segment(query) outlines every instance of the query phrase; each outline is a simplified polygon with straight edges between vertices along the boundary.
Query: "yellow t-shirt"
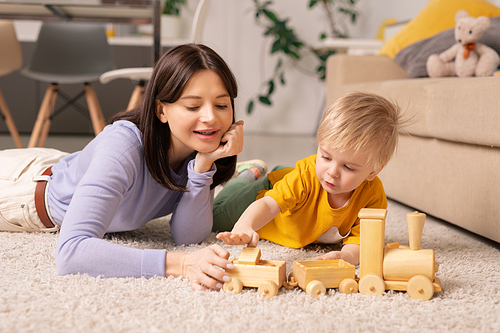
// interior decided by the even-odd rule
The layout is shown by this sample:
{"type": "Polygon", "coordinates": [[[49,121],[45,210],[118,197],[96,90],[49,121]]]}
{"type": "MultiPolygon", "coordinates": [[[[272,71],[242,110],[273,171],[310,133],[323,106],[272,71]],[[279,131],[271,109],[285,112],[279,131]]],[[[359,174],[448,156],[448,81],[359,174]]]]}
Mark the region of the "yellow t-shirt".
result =
{"type": "Polygon", "coordinates": [[[346,235],[350,230],[350,235],[343,240],[343,244],[360,244],[360,229],[358,215],[361,208],[387,208],[387,201],[382,183],[378,177],[371,181],[365,181],[355,190],[346,206],[334,210],[328,203],[328,194],[322,187],[316,175],[316,154],[296,162],[295,168],[283,169],[270,173],[268,177],[273,185],[273,189],[259,193],[258,199],[265,195],[274,198],[282,211],[277,216],[258,231],[260,237],[281,245],[293,248],[299,248],[314,242],[324,233],[336,225],[341,235],[346,235]]]}

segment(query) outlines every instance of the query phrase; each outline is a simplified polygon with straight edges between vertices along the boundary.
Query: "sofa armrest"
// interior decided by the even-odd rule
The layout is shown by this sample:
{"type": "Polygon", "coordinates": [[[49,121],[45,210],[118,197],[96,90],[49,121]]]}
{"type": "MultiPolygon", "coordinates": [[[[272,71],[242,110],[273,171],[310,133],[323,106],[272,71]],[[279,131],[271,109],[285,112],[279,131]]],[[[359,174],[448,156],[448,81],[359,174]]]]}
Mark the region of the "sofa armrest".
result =
{"type": "Polygon", "coordinates": [[[408,78],[406,71],[391,59],[385,56],[368,55],[366,56],[357,56],[342,54],[337,54],[330,56],[327,60],[326,83],[327,106],[334,102],[333,96],[338,95],[334,92],[341,90],[338,88],[346,84],[390,80],[408,78]]]}

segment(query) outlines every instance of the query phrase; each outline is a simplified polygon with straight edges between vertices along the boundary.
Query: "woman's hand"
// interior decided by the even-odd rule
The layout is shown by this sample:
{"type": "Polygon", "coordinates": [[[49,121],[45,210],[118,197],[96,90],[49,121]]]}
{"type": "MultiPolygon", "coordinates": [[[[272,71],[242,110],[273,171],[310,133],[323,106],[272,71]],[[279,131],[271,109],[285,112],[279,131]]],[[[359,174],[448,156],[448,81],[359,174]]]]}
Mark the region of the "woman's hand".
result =
{"type": "Polygon", "coordinates": [[[230,269],[234,268],[233,264],[228,260],[230,253],[218,245],[213,245],[189,254],[183,253],[167,252],[166,261],[165,276],[182,276],[187,277],[191,283],[192,290],[221,289],[223,282],[228,282],[232,280],[221,268],[226,268],[230,269]]]}
{"type": "Polygon", "coordinates": [[[244,124],[243,119],[231,125],[227,132],[223,135],[221,139],[221,143],[217,149],[211,152],[202,153],[198,152],[196,156],[195,165],[194,171],[201,173],[208,171],[211,167],[214,161],[222,158],[236,155],[240,153],[243,149],[243,141],[244,136],[243,125],[244,124]]]}
{"type": "Polygon", "coordinates": [[[208,153],[209,157],[213,157],[215,161],[216,160],[222,158],[239,154],[243,149],[244,130],[243,129],[244,121],[240,120],[231,125],[228,131],[222,136],[221,140],[221,144],[213,153],[208,153]]]}

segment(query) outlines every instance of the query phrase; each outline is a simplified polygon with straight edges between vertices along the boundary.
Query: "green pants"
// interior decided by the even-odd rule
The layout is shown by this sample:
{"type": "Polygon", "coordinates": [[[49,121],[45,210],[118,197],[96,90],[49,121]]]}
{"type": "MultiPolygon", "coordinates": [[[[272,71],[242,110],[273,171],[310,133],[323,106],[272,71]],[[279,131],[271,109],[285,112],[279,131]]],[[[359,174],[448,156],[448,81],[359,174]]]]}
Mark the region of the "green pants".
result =
{"type": "MultiPolygon", "coordinates": [[[[251,203],[255,201],[259,191],[272,189],[272,185],[267,176],[264,176],[253,182],[249,182],[247,179],[241,178],[234,178],[229,181],[215,199],[213,207],[213,231],[231,231],[234,225],[242,214],[251,203]]],[[[288,168],[288,166],[277,166],[272,171],[284,168],[288,168]]]]}

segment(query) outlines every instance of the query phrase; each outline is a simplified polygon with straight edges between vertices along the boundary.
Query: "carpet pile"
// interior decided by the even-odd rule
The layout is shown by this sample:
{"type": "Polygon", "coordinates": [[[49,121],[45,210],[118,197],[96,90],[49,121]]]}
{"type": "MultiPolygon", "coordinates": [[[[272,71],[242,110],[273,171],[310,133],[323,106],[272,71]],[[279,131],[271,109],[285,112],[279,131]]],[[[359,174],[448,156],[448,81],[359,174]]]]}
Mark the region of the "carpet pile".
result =
{"type": "MultiPolygon", "coordinates": [[[[187,279],[168,277],[147,279],[125,278],[96,278],[83,275],[59,276],[56,270],[54,256],[58,234],[0,232],[0,332],[217,332],[403,332],[500,332],[500,253],[498,245],[486,242],[429,216],[426,221],[421,247],[434,250],[439,268],[437,275],[442,282],[443,292],[435,294],[430,301],[423,302],[412,299],[404,292],[387,291],[383,296],[372,297],[359,294],[345,295],[334,289],[327,290],[327,294],[314,299],[298,288],[288,290],[281,288],[277,296],[269,299],[259,296],[256,289],[246,288],[238,295],[219,291],[193,292],[187,279]]],[[[169,251],[192,252],[214,243],[220,244],[230,251],[232,259],[238,257],[242,246],[224,246],[213,234],[200,245],[177,247],[173,246],[167,218],[152,221],[142,228],[131,232],[107,235],[107,240],[135,248],[165,248],[169,251]]],[[[285,260],[288,273],[294,260],[308,260],[337,247],[315,245],[300,249],[291,249],[261,240],[262,259],[285,260]]],[[[390,200],[386,225],[386,242],[408,243],[406,216],[412,209],[390,200]]]]}

